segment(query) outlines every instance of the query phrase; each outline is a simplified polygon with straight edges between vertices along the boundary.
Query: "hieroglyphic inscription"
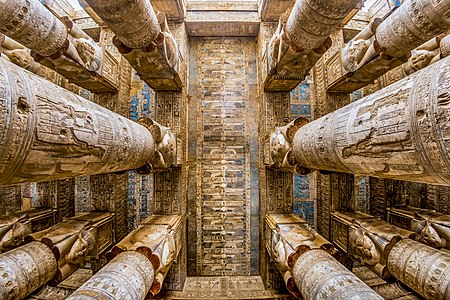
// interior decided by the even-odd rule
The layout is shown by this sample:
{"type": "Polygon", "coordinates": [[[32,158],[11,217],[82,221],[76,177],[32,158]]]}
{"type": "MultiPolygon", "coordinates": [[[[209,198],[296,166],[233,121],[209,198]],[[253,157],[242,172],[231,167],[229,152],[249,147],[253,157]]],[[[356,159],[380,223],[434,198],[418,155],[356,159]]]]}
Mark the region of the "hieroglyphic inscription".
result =
{"type": "Polygon", "coordinates": [[[247,101],[255,95],[249,95],[248,66],[255,56],[250,40],[242,39],[222,39],[201,39],[198,53],[199,61],[199,94],[202,95],[198,103],[202,110],[197,119],[197,157],[201,159],[201,163],[197,163],[197,178],[202,178],[197,183],[197,273],[204,275],[248,275],[250,271],[250,182],[250,158],[248,136],[256,130],[249,127],[245,113],[252,107],[247,101]]]}

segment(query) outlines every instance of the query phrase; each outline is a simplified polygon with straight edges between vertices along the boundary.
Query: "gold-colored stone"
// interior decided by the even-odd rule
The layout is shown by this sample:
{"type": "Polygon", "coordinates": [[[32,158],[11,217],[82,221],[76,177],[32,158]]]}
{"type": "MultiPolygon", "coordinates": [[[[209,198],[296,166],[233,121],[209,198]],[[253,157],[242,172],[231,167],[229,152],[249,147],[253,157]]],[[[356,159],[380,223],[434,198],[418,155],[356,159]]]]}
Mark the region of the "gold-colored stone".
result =
{"type": "Polygon", "coordinates": [[[56,273],[52,280],[52,284],[57,284],[66,278],[92,258],[97,258],[105,250],[114,243],[113,219],[114,214],[108,213],[92,212],[85,213],[55,225],[46,230],[31,234],[25,237],[25,242],[40,241],[50,248],[58,262],[58,268],[56,273]]]}
{"type": "Polygon", "coordinates": [[[337,1],[321,1],[300,0],[295,2],[294,6],[288,17],[286,16],[287,12],[280,19],[278,27],[268,46],[267,65],[268,63],[268,73],[264,83],[264,87],[265,91],[289,91],[295,88],[305,77],[313,66],[331,45],[330,35],[342,22],[356,6],[360,2],[355,0],[337,1]]]}
{"type": "Polygon", "coordinates": [[[170,32],[165,15],[161,13],[155,14],[155,13],[149,1],[140,0],[133,4],[131,9],[129,2],[122,0],[107,1],[105,0],[85,0],[89,5],[98,15],[111,29],[116,35],[114,42],[119,51],[130,63],[137,71],[138,75],[153,88],[157,90],[181,90],[182,85],[179,73],[180,54],[178,48],[178,44],[170,32]]]}
{"type": "Polygon", "coordinates": [[[19,300],[24,298],[32,292],[43,285],[53,277],[57,269],[57,262],[51,250],[45,244],[37,242],[30,243],[0,255],[0,299],[7,300],[19,300]]]}
{"type": "Polygon", "coordinates": [[[154,280],[155,273],[152,265],[147,257],[140,253],[133,251],[126,251],[121,253],[110,262],[72,294],[66,300],[86,300],[93,299],[116,300],[123,299],[144,300],[154,280]]]}
{"type": "Polygon", "coordinates": [[[379,300],[384,299],[342,265],[328,253],[322,250],[317,250],[308,251],[300,256],[296,262],[293,269],[293,275],[297,286],[304,299],[313,299],[318,300],[335,299],[337,300],[362,299],[368,300],[375,299],[379,300]]]}
{"type": "Polygon", "coordinates": [[[405,239],[400,241],[394,246],[390,252],[387,263],[388,269],[391,274],[399,280],[404,283],[417,292],[426,299],[433,300],[441,300],[450,299],[450,254],[445,252],[434,249],[430,247],[409,239],[405,239]]]}
{"type": "Polygon", "coordinates": [[[54,224],[55,220],[55,210],[43,208],[41,209],[34,209],[26,211],[8,214],[0,216],[0,252],[4,252],[16,248],[24,243],[25,236],[31,233],[46,229],[54,224]]]}

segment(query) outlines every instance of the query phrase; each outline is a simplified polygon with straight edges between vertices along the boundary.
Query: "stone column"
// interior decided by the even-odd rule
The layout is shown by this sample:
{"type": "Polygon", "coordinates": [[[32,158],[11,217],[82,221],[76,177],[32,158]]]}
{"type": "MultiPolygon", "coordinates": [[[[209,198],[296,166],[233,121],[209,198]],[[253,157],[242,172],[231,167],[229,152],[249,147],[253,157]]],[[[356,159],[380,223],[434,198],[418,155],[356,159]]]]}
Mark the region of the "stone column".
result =
{"type": "Polygon", "coordinates": [[[289,291],[297,298],[324,300],[329,299],[345,300],[352,299],[383,299],[379,295],[331,256],[337,254],[332,244],[331,244],[307,225],[304,221],[294,214],[269,214],[266,218],[267,233],[270,233],[266,242],[266,247],[268,251],[282,275],[289,291]]]}
{"type": "Polygon", "coordinates": [[[360,1],[356,0],[305,0],[297,0],[287,20],[285,28],[286,34],[288,38],[295,47],[299,49],[317,49],[322,46],[332,32],[341,24],[343,20],[360,1]]]}
{"type": "Polygon", "coordinates": [[[450,1],[421,0],[406,1],[385,20],[380,24],[375,33],[377,43],[381,51],[393,57],[399,58],[407,54],[413,49],[435,36],[444,32],[450,28],[450,1]]]}
{"type": "Polygon", "coordinates": [[[323,0],[297,0],[289,16],[282,15],[277,29],[270,41],[268,49],[268,66],[267,75],[264,81],[264,85],[265,91],[289,91],[293,89],[303,80],[310,70],[324,53],[331,47],[332,43],[329,37],[332,32],[336,29],[357,5],[361,1],[355,0],[348,0],[344,1],[334,0],[329,1],[323,0]]]}
{"type": "Polygon", "coordinates": [[[89,5],[115,34],[120,41],[126,46],[132,49],[148,47],[157,37],[161,30],[157,17],[149,0],[137,0],[132,3],[122,0],[85,0],[89,5]]]}
{"type": "Polygon", "coordinates": [[[440,251],[410,239],[403,239],[396,244],[389,253],[387,265],[390,274],[414,290],[426,299],[435,300],[439,300],[450,299],[450,255],[446,252],[440,251]]]}
{"type": "Polygon", "coordinates": [[[301,255],[296,262],[293,269],[293,274],[294,280],[300,292],[305,299],[314,299],[318,300],[333,299],[340,300],[363,299],[367,300],[376,299],[384,299],[347,269],[328,253],[322,250],[316,249],[307,252],[301,255]]]}
{"type": "Polygon", "coordinates": [[[53,278],[57,269],[57,262],[54,255],[49,247],[40,242],[33,242],[20,247],[0,255],[0,287],[0,299],[7,300],[19,300],[24,298],[32,292],[53,278]]]}
{"type": "Polygon", "coordinates": [[[133,231],[112,248],[111,252],[106,255],[109,259],[114,258],[107,265],[70,296],[67,300],[84,299],[103,299],[114,300],[125,299],[142,300],[149,296],[154,296],[162,289],[163,281],[179,252],[181,239],[181,217],[176,215],[153,215],[143,222],[140,227],[133,231]]]}
{"type": "Polygon", "coordinates": [[[67,46],[68,31],[62,22],[60,21],[47,9],[37,0],[16,0],[12,1],[0,1],[0,8],[1,13],[0,18],[0,31],[15,40],[34,51],[41,56],[51,56],[67,46]]]}
{"type": "Polygon", "coordinates": [[[157,145],[151,133],[147,128],[152,125],[147,121],[145,127],[59,87],[4,60],[0,60],[0,145],[0,184],[53,180],[79,176],[122,171],[139,168],[147,164],[154,158],[157,145]]]}
{"type": "Polygon", "coordinates": [[[90,7],[105,23],[115,33],[114,43],[120,52],[130,63],[136,70],[138,75],[155,90],[177,91],[182,89],[182,85],[180,77],[178,73],[180,68],[180,54],[178,49],[178,45],[171,33],[165,16],[162,12],[156,15],[149,0],[136,0],[131,4],[125,0],[85,0],[90,7]]]}
{"type": "Polygon", "coordinates": [[[293,149],[296,161],[306,168],[367,175],[377,177],[444,185],[450,185],[450,159],[448,155],[450,126],[449,84],[450,80],[450,58],[447,57],[423,70],[366,97],[350,104],[302,127],[296,132],[293,142],[293,149]]]}
{"type": "Polygon", "coordinates": [[[121,253],[71,295],[66,300],[72,300],[105,299],[112,300],[127,299],[144,300],[151,287],[155,276],[153,267],[149,259],[143,254],[133,251],[127,251],[121,253]]]}

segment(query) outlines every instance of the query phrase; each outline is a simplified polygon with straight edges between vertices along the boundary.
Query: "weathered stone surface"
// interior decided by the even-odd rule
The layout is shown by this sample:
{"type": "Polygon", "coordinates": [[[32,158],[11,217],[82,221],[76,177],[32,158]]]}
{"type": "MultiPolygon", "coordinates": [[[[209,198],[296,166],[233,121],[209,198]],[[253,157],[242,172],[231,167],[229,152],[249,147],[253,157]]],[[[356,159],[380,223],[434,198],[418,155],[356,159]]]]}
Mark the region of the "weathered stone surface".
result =
{"type": "MultiPolygon", "coordinates": [[[[29,1],[9,1],[8,4],[3,3],[0,8],[4,12],[0,21],[0,31],[30,49],[35,60],[54,70],[73,82],[96,92],[116,91],[114,74],[110,74],[112,69],[117,68],[117,62],[109,61],[106,53],[85,33],[80,29],[67,17],[62,17],[60,21],[37,0],[29,1]]],[[[14,62],[33,70],[38,69],[37,65],[32,67],[33,59],[24,56],[21,60],[14,62]]],[[[15,47],[9,51],[16,51],[16,56],[22,51],[19,47],[15,47]]]]}
{"type": "Polygon", "coordinates": [[[2,119],[6,121],[0,124],[1,139],[3,144],[0,167],[1,173],[0,180],[1,184],[31,181],[39,181],[133,169],[143,166],[154,158],[155,140],[146,128],[50,83],[45,80],[28,73],[7,62],[0,61],[0,77],[2,90],[0,106],[2,119]]]}
{"type": "Polygon", "coordinates": [[[0,298],[7,300],[19,300],[24,298],[32,292],[43,285],[53,277],[57,269],[57,262],[51,250],[45,244],[38,242],[31,243],[17,248],[6,253],[0,254],[0,287],[0,298]]]}
{"type": "Polygon", "coordinates": [[[386,266],[390,249],[402,238],[410,238],[414,237],[414,232],[396,227],[386,222],[372,216],[359,213],[339,213],[337,212],[333,214],[332,230],[333,234],[333,242],[339,244],[344,251],[365,265],[383,279],[387,279],[390,275],[386,266]]]}
{"type": "Polygon", "coordinates": [[[450,59],[446,58],[429,67],[384,89],[308,124],[300,128],[295,135],[293,146],[297,162],[307,168],[352,173],[371,176],[445,185],[450,184],[450,161],[448,155],[449,146],[447,140],[450,132],[448,119],[450,107],[448,99],[450,59]]]}
{"type": "Polygon", "coordinates": [[[340,299],[344,300],[355,299],[374,299],[381,300],[382,298],[362,281],[342,265],[328,253],[322,250],[317,249],[308,251],[300,256],[296,262],[293,271],[295,282],[300,292],[305,299],[315,299],[319,300],[332,299],[340,299]]]}
{"type": "Polygon", "coordinates": [[[138,229],[135,230],[113,247],[110,253],[110,257],[118,256],[125,251],[136,251],[145,255],[152,264],[155,276],[150,289],[150,293],[154,295],[158,294],[162,287],[164,279],[180,251],[182,241],[181,239],[182,225],[181,217],[177,215],[153,215],[143,222],[138,229]]]}
{"type": "Polygon", "coordinates": [[[163,12],[168,18],[169,20],[178,21],[183,21],[185,17],[186,13],[186,0],[152,0],[151,2],[155,9],[155,10],[163,12]]]}
{"type": "Polygon", "coordinates": [[[65,279],[80,267],[84,265],[86,262],[98,257],[101,253],[114,244],[113,217],[112,213],[89,212],[69,219],[55,225],[46,230],[31,234],[25,237],[26,242],[38,241],[41,242],[51,249],[58,263],[58,267],[49,284],[55,285],[65,279]]]}
{"type": "Polygon", "coordinates": [[[293,89],[302,81],[313,66],[332,44],[331,40],[329,36],[343,21],[355,7],[360,2],[356,0],[342,1],[311,1],[305,0],[296,2],[286,21],[286,16],[281,17],[277,30],[273,36],[268,46],[268,54],[267,58],[268,70],[267,78],[265,78],[264,87],[265,91],[289,91],[293,89]]]}
{"type": "Polygon", "coordinates": [[[12,213],[0,216],[0,252],[5,252],[21,245],[24,243],[25,236],[33,232],[37,232],[48,228],[54,224],[55,220],[55,210],[44,208],[39,209],[34,209],[27,211],[12,213]]]}
{"type": "Polygon", "coordinates": [[[412,52],[412,56],[405,66],[405,70],[407,75],[439,59],[438,40],[427,42],[431,38],[444,33],[450,28],[450,4],[446,1],[439,2],[428,0],[407,1],[397,9],[383,21],[377,18],[350,41],[342,50],[342,72],[336,76],[335,82],[328,87],[329,91],[335,92],[342,91],[352,92],[370,83],[388,71],[407,61],[411,54],[412,49],[419,47],[412,52]]]}
{"type": "Polygon", "coordinates": [[[125,299],[129,299],[144,300],[148,292],[155,277],[155,273],[152,265],[147,257],[143,254],[133,251],[126,251],[121,253],[85,283],[70,296],[66,300],[106,299],[110,300],[125,299]]]}
{"type": "Polygon", "coordinates": [[[85,0],[90,6],[113,32],[116,36],[113,42],[119,51],[130,63],[137,71],[138,75],[152,87],[157,90],[180,90],[182,86],[180,77],[178,73],[180,60],[181,59],[177,42],[172,35],[168,26],[165,15],[161,13],[156,15],[149,1],[144,0],[140,0],[132,4],[122,0],[109,1],[103,0],[85,0]]]}
{"type": "Polygon", "coordinates": [[[445,248],[450,249],[450,216],[433,211],[409,207],[401,208],[394,208],[392,207],[388,209],[388,221],[396,226],[413,231],[416,233],[415,241],[416,240],[429,246],[440,249],[445,248]]]}
{"type": "Polygon", "coordinates": [[[294,266],[297,260],[304,253],[313,249],[321,249],[332,254],[336,254],[333,245],[319,235],[303,220],[293,214],[269,214],[266,218],[266,248],[282,275],[287,288],[289,292],[298,298],[301,296],[299,291],[296,286],[292,275],[294,266]]]}
{"type": "Polygon", "coordinates": [[[434,249],[430,247],[409,239],[404,239],[397,243],[390,252],[388,259],[388,269],[391,274],[417,292],[426,299],[433,300],[435,299],[442,300],[450,298],[450,254],[445,252],[434,249]]]}

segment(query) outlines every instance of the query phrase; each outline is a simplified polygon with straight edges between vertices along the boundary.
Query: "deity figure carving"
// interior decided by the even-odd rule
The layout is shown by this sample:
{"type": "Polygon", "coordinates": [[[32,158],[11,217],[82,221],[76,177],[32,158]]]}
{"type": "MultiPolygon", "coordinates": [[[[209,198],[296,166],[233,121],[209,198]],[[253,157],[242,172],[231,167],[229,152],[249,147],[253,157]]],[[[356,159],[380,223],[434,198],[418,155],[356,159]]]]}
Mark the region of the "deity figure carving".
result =
{"type": "Polygon", "coordinates": [[[295,135],[296,131],[301,127],[309,122],[305,117],[300,117],[286,125],[281,127],[277,127],[275,133],[271,134],[270,145],[270,149],[271,159],[275,167],[280,169],[299,174],[304,175],[308,174],[310,170],[302,167],[295,163],[295,157],[294,157],[291,144],[295,135]]]}
{"type": "Polygon", "coordinates": [[[21,214],[16,214],[4,215],[0,216],[0,252],[4,252],[12,249],[21,245],[24,241],[25,236],[31,233],[31,228],[24,224],[27,220],[27,216],[26,212],[21,214]]]}
{"type": "Polygon", "coordinates": [[[410,231],[396,227],[384,221],[371,217],[373,218],[354,219],[349,231],[349,237],[350,251],[348,253],[366,265],[379,276],[385,279],[390,276],[386,267],[388,255],[393,246],[400,240],[404,238],[410,238],[414,236],[414,233],[410,231]]]}
{"type": "Polygon", "coordinates": [[[380,24],[382,20],[376,17],[371,23],[360,32],[351,40],[347,44],[342,50],[341,56],[343,68],[349,72],[354,72],[362,66],[374,58],[379,54],[379,50],[376,43],[375,36],[376,29],[380,24]]]}
{"type": "Polygon", "coordinates": [[[54,217],[55,211],[52,209],[41,208],[37,209],[33,209],[28,211],[23,211],[14,213],[10,213],[0,216],[0,253],[13,249],[21,245],[25,242],[25,237],[35,231],[46,229],[54,224],[54,217]]]}
{"type": "Polygon", "coordinates": [[[442,58],[446,57],[450,53],[445,49],[448,49],[450,44],[450,35],[446,36],[440,35],[426,42],[412,51],[409,59],[402,67],[405,74],[409,75],[426,67],[442,58]]]}
{"type": "Polygon", "coordinates": [[[269,43],[268,48],[268,74],[280,78],[290,78],[299,80],[303,80],[309,71],[314,65],[320,57],[331,45],[331,39],[326,39],[323,45],[316,49],[303,49],[299,48],[289,40],[287,33],[285,31],[285,26],[287,17],[285,13],[280,19],[278,26],[269,43]]]}
{"type": "Polygon", "coordinates": [[[416,240],[423,243],[428,245],[434,248],[445,248],[450,249],[450,216],[435,212],[431,211],[426,211],[422,212],[416,211],[415,216],[411,223],[411,229],[417,233],[416,240]]]}
{"type": "Polygon", "coordinates": [[[181,222],[181,217],[176,215],[156,215],[150,217],[146,220],[135,230],[114,246],[108,256],[111,259],[126,251],[135,251],[143,254],[149,259],[153,266],[155,273],[155,278],[150,291],[154,296],[161,290],[164,279],[170,269],[180,250],[181,222]]]}
{"type": "MultiPolygon", "coordinates": [[[[92,257],[97,255],[96,251],[100,248],[98,244],[98,231],[101,226],[106,224],[110,224],[113,215],[109,213],[100,213],[90,212],[67,220],[59,223],[47,229],[36,233],[30,234],[25,237],[25,242],[40,241],[49,247],[52,251],[57,261],[58,267],[57,271],[51,283],[54,284],[60,282],[86,263],[92,257]]],[[[105,235],[102,239],[109,239],[105,235]]],[[[112,239],[108,242],[112,244],[112,239]]]]}
{"type": "Polygon", "coordinates": [[[321,249],[333,255],[337,255],[336,251],[332,245],[322,237],[304,221],[294,214],[269,214],[266,219],[267,232],[270,233],[270,239],[267,240],[267,248],[278,269],[281,273],[288,289],[294,296],[299,297],[299,292],[295,284],[292,271],[297,259],[305,252],[315,249],[321,249]]]}
{"type": "Polygon", "coordinates": [[[176,156],[176,137],[174,133],[172,133],[171,129],[167,127],[161,125],[149,118],[141,118],[138,122],[149,130],[153,137],[156,145],[155,155],[149,166],[142,168],[138,171],[145,173],[149,171],[149,169],[157,170],[160,169],[165,169],[169,167],[174,163],[176,156]]]}

